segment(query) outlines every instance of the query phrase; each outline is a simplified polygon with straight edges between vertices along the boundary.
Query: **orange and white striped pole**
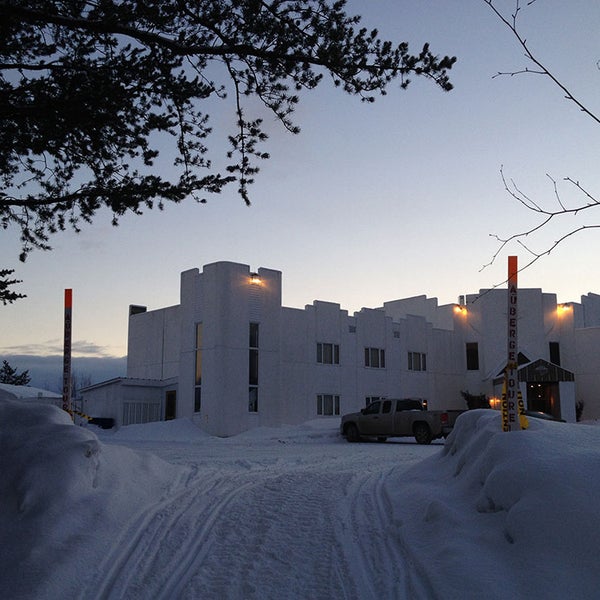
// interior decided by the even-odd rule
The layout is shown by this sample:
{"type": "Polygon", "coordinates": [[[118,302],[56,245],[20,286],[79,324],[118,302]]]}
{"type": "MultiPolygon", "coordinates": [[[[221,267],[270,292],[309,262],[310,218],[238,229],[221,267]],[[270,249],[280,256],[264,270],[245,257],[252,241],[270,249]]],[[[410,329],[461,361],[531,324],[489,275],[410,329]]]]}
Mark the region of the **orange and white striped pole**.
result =
{"type": "Polygon", "coordinates": [[[502,431],[509,431],[520,430],[518,398],[519,394],[518,367],[518,290],[517,284],[518,264],[516,256],[508,256],[508,284],[507,295],[508,299],[507,312],[507,361],[502,402],[502,431]]]}
{"type": "Polygon", "coordinates": [[[71,349],[72,327],[72,289],[64,289],[64,342],[63,365],[63,402],[62,407],[64,411],[71,411],[71,349]]]}
{"type": "Polygon", "coordinates": [[[519,387],[518,370],[518,265],[517,256],[508,256],[508,285],[507,294],[508,298],[507,313],[507,363],[505,371],[502,399],[502,431],[514,431],[528,428],[528,423],[524,410],[524,405],[519,387]]]}

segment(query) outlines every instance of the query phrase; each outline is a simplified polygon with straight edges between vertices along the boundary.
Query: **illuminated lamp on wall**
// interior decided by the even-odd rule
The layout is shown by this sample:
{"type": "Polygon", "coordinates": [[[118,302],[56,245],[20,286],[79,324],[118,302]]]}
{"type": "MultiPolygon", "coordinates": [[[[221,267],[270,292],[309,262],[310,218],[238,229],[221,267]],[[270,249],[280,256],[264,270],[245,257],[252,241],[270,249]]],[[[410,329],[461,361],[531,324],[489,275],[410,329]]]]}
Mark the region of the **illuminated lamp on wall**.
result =
{"type": "Polygon", "coordinates": [[[490,407],[495,410],[500,410],[501,406],[501,399],[497,397],[490,397],[489,399],[490,407]]]}
{"type": "Polygon", "coordinates": [[[258,273],[254,272],[252,273],[250,273],[250,283],[257,285],[260,285],[262,282],[261,278],[258,273]]]}
{"type": "Polygon", "coordinates": [[[567,303],[562,303],[564,304],[558,304],[557,307],[557,311],[559,315],[565,314],[571,311],[572,309],[572,305],[567,303]]]}
{"type": "Polygon", "coordinates": [[[454,306],[454,310],[455,314],[460,314],[466,316],[467,314],[467,310],[466,306],[458,304],[455,304],[454,306]]]}

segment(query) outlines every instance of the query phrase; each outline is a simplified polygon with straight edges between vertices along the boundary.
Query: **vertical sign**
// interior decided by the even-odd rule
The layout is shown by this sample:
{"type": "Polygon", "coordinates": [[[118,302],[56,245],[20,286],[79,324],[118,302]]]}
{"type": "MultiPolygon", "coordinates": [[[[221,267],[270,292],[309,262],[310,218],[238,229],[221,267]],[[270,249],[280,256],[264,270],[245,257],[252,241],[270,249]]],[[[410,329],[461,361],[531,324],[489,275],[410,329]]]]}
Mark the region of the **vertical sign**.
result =
{"type": "Polygon", "coordinates": [[[502,402],[502,431],[512,431],[521,429],[519,415],[522,411],[519,406],[523,399],[520,400],[518,374],[518,304],[517,281],[518,266],[516,256],[508,256],[508,284],[507,295],[508,299],[507,314],[508,327],[507,332],[507,361],[502,402]]]}
{"type": "Polygon", "coordinates": [[[62,406],[65,411],[70,411],[71,407],[71,346],[72,324],[72,289],[65,289],[64,294],[64,343],[63,366],[63,402],[62,406]]]}

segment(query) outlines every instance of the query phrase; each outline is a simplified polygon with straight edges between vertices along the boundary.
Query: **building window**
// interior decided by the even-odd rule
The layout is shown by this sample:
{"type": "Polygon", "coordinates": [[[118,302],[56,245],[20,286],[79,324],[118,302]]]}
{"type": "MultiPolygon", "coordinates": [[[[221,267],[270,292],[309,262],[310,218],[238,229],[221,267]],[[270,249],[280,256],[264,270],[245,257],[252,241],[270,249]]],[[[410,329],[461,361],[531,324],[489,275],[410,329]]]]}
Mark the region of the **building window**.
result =
{"type": "Polygon", "coordinates": [[[417,352],[408,352],[408,370],[417,371],[427,371],[426,358],[426,354],[417,352]]]}
{"type": "Polygon", "coordinates": [[[356,326],[354,325],[349,325],[349,333],[356,333],[356,326]]]}
{"type": "Polygon", "coordinates": [[[249,412],[258,412],[258,372],[259,352],[258,348],[259,344],[259,323],[249,323],[249,330],[249,399],[248,408],[249,412]]]}
{"type": "Polygon", "coordinates": [[[467,370],[479,370],[479,363],[478,342],[473,342],[471,343],[466,343],[466,354],[467,370]]]}
{"type": "Polygon", "coordinates": [[[319,394],[317,397],[317,415],[322,416],[333,416],[340,415],[340,399],[339,395],[323,394],[319,394]]]}
{"type": "Polygon", "coordinates": [[[560,366],[561,362],[560,361],[560,349],[559,342],[549,342],[549,348],[550,362],[556,365],[560,366]]]}
{"type": "Polygon", "coordinates": [[[395,330],[394,332],[393,330],[393,337],[399,339],[400,337],[400,331],[395,330]]]}
{"type": "Polygon", "coordinates": [[[161,407],[160,403],[139,402],[123,402],[122,409],[122,425],[139,424],[150,422],[161,421],[161,407]]]}
{"type": "Polygon", "coordinates": [[[365,363],[365,367],[376,368],[385,368],[385,350],[377,348],[364,348],[365,363]]]}
{"type": "Polygon", "coordinates": [[[339,364],[339,344],[323,343],[317,343],[317,363],[324,364],[339,364]]]}
{"type": "Polygon", "coordinates": [[[249,397],[248,412],[254,413],[258,412],[258,386],[249,386],[249,397]]]}
{"type": "Polygon", "coordinates": [[[202,374],[202,349],[203,327],[202,323],[196,323],[195,348],[195,384],[194,407],[194,412],[201,412],[201,396],[202,374]]]}

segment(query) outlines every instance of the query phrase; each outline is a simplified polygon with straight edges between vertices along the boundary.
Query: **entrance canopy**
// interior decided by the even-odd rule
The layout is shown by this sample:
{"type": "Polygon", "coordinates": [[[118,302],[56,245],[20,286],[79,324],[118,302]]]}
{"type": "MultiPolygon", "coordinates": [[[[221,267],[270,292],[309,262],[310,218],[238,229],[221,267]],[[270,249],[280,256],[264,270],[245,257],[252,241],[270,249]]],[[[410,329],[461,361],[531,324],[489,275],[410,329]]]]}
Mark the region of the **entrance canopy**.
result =
{"type": "MultiPolygon", "coordinates": [[[[549,362],[543,359],[539,359],[519,366],[518,371],[519,382],[536,383],[547,383],[570,382],[574,382],[575,378],[574,373],[555,364],[549,362]]],[[[502,384],[504,375],[503,370],[493,381],[494,386],[502,384]]]]}

